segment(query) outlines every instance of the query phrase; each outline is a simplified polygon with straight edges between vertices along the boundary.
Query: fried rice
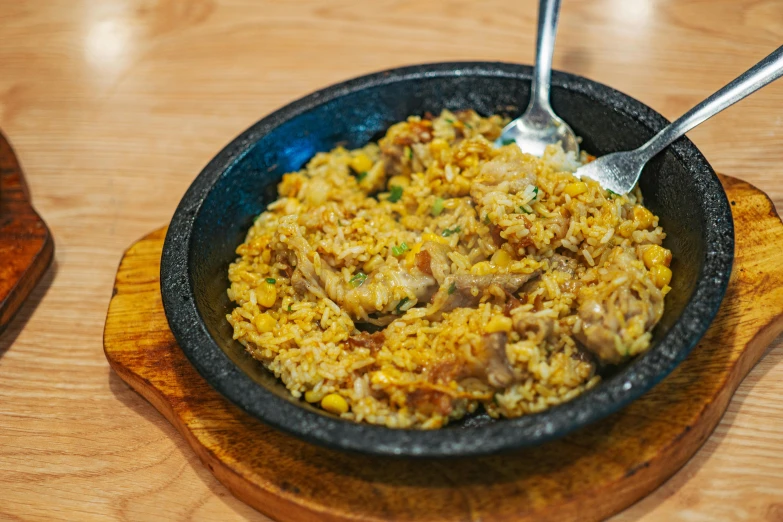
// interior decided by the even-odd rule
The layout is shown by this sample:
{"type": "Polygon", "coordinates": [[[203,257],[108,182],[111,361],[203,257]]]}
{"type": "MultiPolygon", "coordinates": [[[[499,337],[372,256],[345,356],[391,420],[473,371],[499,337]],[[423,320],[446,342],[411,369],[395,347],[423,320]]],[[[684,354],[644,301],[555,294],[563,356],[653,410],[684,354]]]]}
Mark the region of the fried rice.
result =
{"type": "Polygon", "coordinates": [[[604,364],[617,364],[649,349],[652,329],[660,319],[671,278],[671,253],[660,245],[665,236],[656,216],[644,207],[639,189],[625,196],[611,193],[592,180],[575,178],[573,171],[592,157],[584,153],[578,157],[551,145],[541,158],[522,153],[516,145],[492,146],[507,120],[499,116],[482,117],[473,111],[443,112],[438,116],[411,117],[390,127],[383,138],[353,151],[341,147],[315,156],[302,170],[284,175],[278,187],[279,197],[255,220],[229,269],[228,297],[237,305],[227,317],[239,342],[283,382],[291,394],[343,418],[395,428],[436,429],[482,407],[491,417],[514,417],[539,412],[573,398],[600,382],[596,370],[604,364]]]}

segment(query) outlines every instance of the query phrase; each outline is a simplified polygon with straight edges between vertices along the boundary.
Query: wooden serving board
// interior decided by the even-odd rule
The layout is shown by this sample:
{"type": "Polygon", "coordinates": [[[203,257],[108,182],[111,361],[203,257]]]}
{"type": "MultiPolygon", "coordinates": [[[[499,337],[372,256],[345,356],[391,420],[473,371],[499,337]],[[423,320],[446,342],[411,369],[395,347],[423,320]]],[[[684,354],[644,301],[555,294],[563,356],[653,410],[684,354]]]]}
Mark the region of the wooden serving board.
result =
{"type": "Polygon", "coordinates": [[[736,230],[736,258],[732,277],[721,310],[705,337],[687,358],[668,378],[639,400],[614,415],[553,443],[501,456],[449,461],[412,461],[381,459],[336,452],[303,442],[268,427],[236,408],[210,387],[189,364],[166,325],[159,289],[159,262],[166,229],[157,230],[133,245],[121,261],[105,327],[104,342],[106,358],[119,376],[155,406],[175,426],[213,474],[237,497],[276,520],[344,521],[348,520],[421,521],[599,520],[618,512],[657,488],[695,453],[717,425],[735,389],[783,326],[783,225],[766,195],[750,185],[729,177],[720,177],[731,201],[736,230]]]}
{"type": "Polygon", "coordinates": [[[31,291],[42,277],[53,258],[54,244],[47,226],[32,207],[23,174],[13,150],[4,136],[0,132],[0,332],[1,334],[31,291]]]}

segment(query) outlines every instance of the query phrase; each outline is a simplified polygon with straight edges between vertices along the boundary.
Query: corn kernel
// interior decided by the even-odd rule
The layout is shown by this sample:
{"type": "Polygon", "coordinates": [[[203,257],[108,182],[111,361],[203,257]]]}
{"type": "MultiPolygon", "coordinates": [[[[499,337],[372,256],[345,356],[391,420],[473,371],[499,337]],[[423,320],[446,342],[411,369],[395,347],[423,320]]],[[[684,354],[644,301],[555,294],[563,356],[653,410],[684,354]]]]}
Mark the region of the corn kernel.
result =
{"type": "Polygon", "coordinates": [[[505,250],[499,249],[493,255],[491,259],[491,263],[499,267],[507,267],[510,263],[512,259],[511,257],[505,250]]]}
{"type": "Polygon", "coordinates": [[[336,393],[330,393],[321,400],[321,407],[328,412],[335,414],[342,414],[348,412],[348,403],[343,397],[336,393]]]}
{"type": "Polygon", "coordinates": [[[430,143],[430,150],[433,155],[436,155],[443,151],[448,149],[449,145],[447,141],[441,138],[434,138],[430,143]]]}
{"type": "Polygon", "coordinates": [[[351,159],[350,164],[351,168],[357,173],[361,173],[369,171],[372,168],[373,164],[372,160],[364,153],[361,153],[351,159]]]}
{"type": "Polygon", "coordinates": [[[276,322],[274,318],[267,313],[262,313],[254,317],[253,322],[259,332],[262,333],[270,332],[276,327],[276,322]]]}
{"type": "Polygon", "coordinates": [[[564,193],[565,193],[572,197],[574,197],[587,192],[588,188],[585,182],[575,182],[569,184],[565,186],[564,193]]]}
{"type": "Polygon", "coordinates": [[[406,176],[398,175],[390,178],[387,183],[387,187],[398,186],[404,188],[408,187],[410,184],[410,179],[406,176]]]}
{"type": "Polygon", "coordinates": [[[471,268],[471,274],[476,275],[487,275],[493,273],[493,269],[489,262],[483,261],[473,265],[471,268]]]}
{"type": "Polygon", "coordinates": [[[661,289],[668,285],[672,277],[672,273],[671,269],[663,265],[655,265],[650,269],[650,273],[653,281],[656,286],[661,289]]]}
{"type": "Polygon", "coordinates": [[[633,208],[633,217],[639,224],[639,229],[646,229],[650,227],[653,223],[654,219],[654,215],[647,209],[639,205],[635,205],[633,208]]]}
{"type": "Polygon", "coordinates": [[[316,403],[321,401],[324,396],[323,392],[317,392],[313,390],[308,390],[310,391],[305,392],[304,397],[306,402],[311,403],[316,403]]]}
{"type": "Polygon", "coordinates": [[[485,333],[510,332],[512,328],[512,319],[508,317],[504,316],[493,316],[487,324],[485,328],[485,333]]]}
{"type": "Polygon", "coordinates": [[[653,266],[660,265],[669,266],[672,258],[671,251],[660,246],[656,245],[651,245],[644,250],[642,257],[645,265],[648,269],[652,269],[653,266]]]}
{"type": "Polygon", "coordinates": [[[258,302],[261,306],[268,308],[272,307],[275,303],[277,298],[277,293],[275,285],[266,281],[264,281],[261,286],[256,289],[256,293],[258,302]]]}
{"type": "Polygon", "coordinates": [[[432,241],[437,242],[443,244],[448,244],[450,243],[448,239],[441,236],[433,233],[428,232],[422,234],[422,242],[432,241]]]}

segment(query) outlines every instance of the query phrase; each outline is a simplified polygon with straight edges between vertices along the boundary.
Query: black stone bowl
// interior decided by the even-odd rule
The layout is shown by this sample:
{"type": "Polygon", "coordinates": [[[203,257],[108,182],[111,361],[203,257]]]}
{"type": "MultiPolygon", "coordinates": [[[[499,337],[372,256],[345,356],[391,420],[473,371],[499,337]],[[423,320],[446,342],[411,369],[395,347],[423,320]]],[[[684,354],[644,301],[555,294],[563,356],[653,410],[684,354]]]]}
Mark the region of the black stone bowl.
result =
{"type": "MultiPolygon", "coordinates": [[[[376,137],[391,124],[427,112],[472,108],[483,114],[505,113],[515,118],[528,103],[532,69],[526,66],[496,63],[443,63],[408,67],[377,73],[340,83],[300,99],[262,119],[226,146],[202,171],[185,194],[171,222],[163,251],[161,273],[163,305],[171,328],[181,348],[205,380],[237,406],[267,424],[313,443],[366,454],[408,457],[456,457],[489,454],[542,443],[608,416],[642,395],[672,371],[700,340],[717,312],[727,286],[733,259],[733,224],[727,198],[712,168],[692,142],[682,137],[647,165],[640,182],[648,206],[658,217],[668,236],[664,244],[674,253],[672,291],[667,295],[665,314],[655,330],[652,349],[606,377],[600,385],[572,401],[539,414],[495,421],[482,414],[434,431],[398,430],[343,421],[290,396],[280,381],[244,352],[224,317],[233,308],[226,295],[228,267],[253,220],[275,197],[277,184],[284,173],[300,169],[316,152],[329,150],[339,144],[357,148],[376,137]]],[[[582,148],[596,155],[638,147],[669,122],[643,103],[610,88],[578,76],[554,72],[550,100],[555,111],[583,138],[582,148]]]]}

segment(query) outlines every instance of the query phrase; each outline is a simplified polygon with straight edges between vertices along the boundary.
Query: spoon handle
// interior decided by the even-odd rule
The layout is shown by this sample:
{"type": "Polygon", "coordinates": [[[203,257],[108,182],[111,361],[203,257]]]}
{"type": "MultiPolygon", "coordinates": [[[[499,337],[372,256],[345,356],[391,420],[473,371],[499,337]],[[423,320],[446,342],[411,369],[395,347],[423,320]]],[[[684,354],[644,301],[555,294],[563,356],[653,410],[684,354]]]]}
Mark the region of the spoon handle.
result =
{"type": "Polygon", "coordinates": [[[532,109],[543,109],[547,112],[551,112],[549,98],[551,71],[560,2],[560,0],[540,0],[539,4],[536,58],[532,88],[528,111],[532,109]]]}
{"type": "Polygon", "coordinates": [[[699,104],[675,121],[663,129],[644,145],[637,150],[645,163],[650,159],[675,140],[690,130],[711,117],[775,80],[783,75],[783,46],[781,46],[747,71],[699,104]]]}

